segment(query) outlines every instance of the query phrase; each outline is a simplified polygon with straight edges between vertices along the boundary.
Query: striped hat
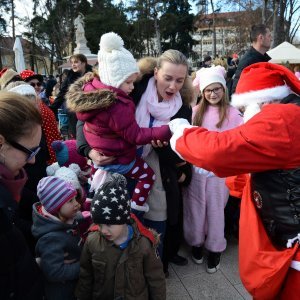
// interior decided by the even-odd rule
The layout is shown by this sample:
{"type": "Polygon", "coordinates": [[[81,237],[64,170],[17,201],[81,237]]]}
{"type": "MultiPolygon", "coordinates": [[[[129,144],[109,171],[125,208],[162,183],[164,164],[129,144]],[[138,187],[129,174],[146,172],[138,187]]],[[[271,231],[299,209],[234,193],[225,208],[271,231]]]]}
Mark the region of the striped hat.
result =
{"type": "Polygon", "coordinates": [[[52,176],[48,176],[41,179],[38,184],[37,189],[37,194],[42,204],[48,213],[52,214],[56,214],[63,205],[77,195],[76,189],[69,183],[57,177],[52,176]]]}

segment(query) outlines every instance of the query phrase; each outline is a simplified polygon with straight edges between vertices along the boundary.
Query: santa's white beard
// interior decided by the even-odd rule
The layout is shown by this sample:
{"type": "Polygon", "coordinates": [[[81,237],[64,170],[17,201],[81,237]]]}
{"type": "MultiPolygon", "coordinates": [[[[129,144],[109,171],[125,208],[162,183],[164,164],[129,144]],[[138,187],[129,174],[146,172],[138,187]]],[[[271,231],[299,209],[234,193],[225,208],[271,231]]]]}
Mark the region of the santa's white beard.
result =
{"type": "Polygon", "coordinates": [[[244,124],[245,123],[255,115],[261,111],[261,109],[259,105],[260,104],[254,103],[249,105],[247,105],[243,115],[244,124]]]}

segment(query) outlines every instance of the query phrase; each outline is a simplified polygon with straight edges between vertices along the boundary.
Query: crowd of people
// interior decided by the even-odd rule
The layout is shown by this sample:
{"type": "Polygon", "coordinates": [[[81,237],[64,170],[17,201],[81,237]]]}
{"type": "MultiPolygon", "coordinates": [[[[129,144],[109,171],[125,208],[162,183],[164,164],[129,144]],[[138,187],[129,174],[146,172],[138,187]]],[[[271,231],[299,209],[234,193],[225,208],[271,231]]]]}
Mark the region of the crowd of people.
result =
{"type": "Polygon", "coordinates": [[[166,299],[166,281],[169,263],[181,266],[188,264],[187,258],[178,254],[181,244],[186,243],[190,246],[192,261],[196,264],[202,264],[206,255],[206,271],[213,275],[221,266],[221,257],[227,246],[226,235],[239,233],[239,257],[240,273],[243,284],[255,299],[298,299],[300,292],[300,255],[298,249],[300,238],[299,168],[300,164],[298,130],[300,82],[294,73],[282,66],[269,63],[267,52],[272,40],[270,30],[264,25],[253,25],[250,34],[252,45],[242,58],[234,54],[227,68],[220,60],[207,56],[198,71],[190,76],[187,58],[178,50],[168,49],[157,58],[146,57],[137,61],[125,47],[123,39],[112,31],[101,36],[97,67],[90,66],[85,55],[77,54],[70,57],[71,69],[56,80],[51,76],[45,85],[43,76],[26,69],[19,74],[12,69],[3,69],[0,73],[0,274],[0,299],[88,299],[166,299]]]}

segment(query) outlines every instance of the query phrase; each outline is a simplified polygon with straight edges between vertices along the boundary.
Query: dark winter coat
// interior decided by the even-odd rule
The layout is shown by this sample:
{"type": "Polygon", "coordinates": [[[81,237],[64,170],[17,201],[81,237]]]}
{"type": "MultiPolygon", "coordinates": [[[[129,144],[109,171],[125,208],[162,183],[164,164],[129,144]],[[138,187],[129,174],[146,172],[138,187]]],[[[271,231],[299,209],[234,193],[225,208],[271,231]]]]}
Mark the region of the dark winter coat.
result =
{"type": "MultiPolygon", "coordinates": [[[[70,85],[74,83],[76,80],[82,76],[81,73],[75,72],[73,70],[69,70],[68,74],[61,86],[59,93],[55,99],[54,103],[49,107],[52,109],[56,116],[57,116],[58,109],[65,103],[65,96],[68,90],[70,85]]],[[[68,119],[69,117],[68,123],[70,131],[74,138],[76,137],[76,129],[77,119],[75,113],[74,113],[67,111],[68,119]]],[[[86,67],[85,73],[93,71],[92,70],[92,66],[88,65],[86,67]]]]}
{"type": "Polygon", "coordinates": [[[101,235],[100,231],[91,232],[88,237],[81,257],[80,272],[80,277],[76,291],[76,296],[81,300],[111,300],[115,299],[132,300],[162,300],[166,299],[166,291],[165,278],[160,260],[156,253],[155,246],[157,242],[152,232],[145,228],[139,229],[136,223],[133,221],[134,237],[129,243],[126,249],[122,250],[111,242],[107,240],[101,235]]]}
{"type": "Polygon", "coordinates": [[[171,134],[168,125],[152,128],[140,128],[135,119],[135,106],[131,98],[122,91],[122,90],[107,86],[101,83],[97,77],[89,73],[77,81],[71,86],[67,95],[67,102],[68,108],[76,113],[79,120],[86,122],[83,129],[85,137],[89,145],[94,149],[107,156],[114,156],[116,158],[113,164],[128,164],[134,160],[136,156],[136,145],[144,145],[149,143],[153,140],[169,141],[171,134]]]}
{"type": "Polygon", "coordinates": [[[16,220],[17,216],[17,204],[14,200],[10,192],[2,185],[0,185],[0,299],[23,300],[35,300],[42,299],[43,293],[43,288],[40,271],[33,257],[30,252],[23,235],[15,225],[18,221],[16,220]]]}
{"type": "Polygon", "coordinates": [[[75,299],[74,295],[74,291],[79,275],[79,262],[81,251],[80,238],[76,223],[72,224],[63,223],[59,220],[55,220],[43,215],[41,212],[41,207],[40,203],[33,204],[33,220],[32,233],[37,240],[36,249],[36,255],[40,260],[40,267],[43,272],[45,280],[45,289],[47,300],[56,300],[75,299]],[[65,260],[72,261],[72,263],[66,263],[65,260]]]}
{"type": "Polygon", "coordinates": [[[231,90],[230,94],[234,94],[241,74],[244,69],[245,68],[250,65],[260,62],[268,62],[271,58],[266,52],[264,55],[259,52],[251,46],[250,48],[244,55],[241,59],[239,63],[236,71],[234,76],[231,90]]]}
{"type": "MultiPolygon", "coordinates": [[[[163,185],[166,192],[167,208],[167,219],[169,224],[173,225],[177,224],[179,220],[182,200],[181,192],[181,188],[178,180],[184,172],[186,176],[186,179],[183,185],[189,185],[191,178],[191,167],[188,163],[185,165],[177,168],[177,165],[184,162],[171,148],[169,144],[168,146],[160,148],[155,148],[156,151],[159,157],[159,161],[162,180],[163,185]]],[[[189,91],[185,91],[182,94],[183,104],[177,113],[171,117],[171,120],[177,118],[183,118],[187,120],[191,123],[192,115],[192,109],[188,101],[189,97],[188,96],[189,91]],[[186,93],[187,97],[184,96],[186,93]]],[[[133,98],[135,103],[138,104],[147,87],[149,79],[154,75],[152,73],[144,75],[135,85],[135,88],[132,93],[133,98]]]]}

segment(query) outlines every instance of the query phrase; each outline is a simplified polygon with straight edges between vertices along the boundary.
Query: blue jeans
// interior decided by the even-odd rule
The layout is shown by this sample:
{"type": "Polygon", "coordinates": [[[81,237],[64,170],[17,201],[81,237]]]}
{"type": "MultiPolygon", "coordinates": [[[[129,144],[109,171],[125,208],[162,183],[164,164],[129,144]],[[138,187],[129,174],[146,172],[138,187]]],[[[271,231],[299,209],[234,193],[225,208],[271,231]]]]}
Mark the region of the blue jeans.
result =
{"type": "Polygon", "coordinates": [[[163,243],[165,234],[166,226],[166,221],[154,221],[146,219],[144,219],[144,224],[145,226],[153,229],[159,234],[160,234],[160,242],[158,246],[158,252],[161,259],[162,259],[163,249],[163,243]]]}

